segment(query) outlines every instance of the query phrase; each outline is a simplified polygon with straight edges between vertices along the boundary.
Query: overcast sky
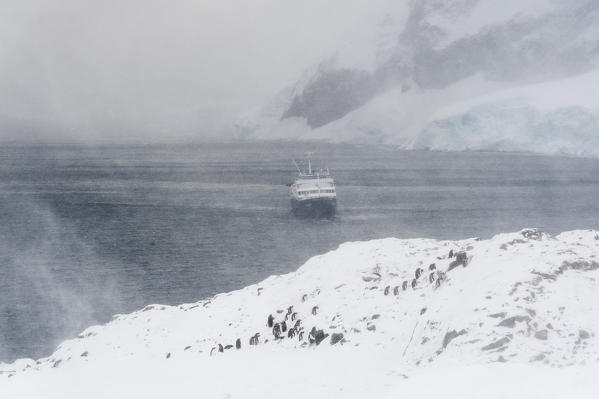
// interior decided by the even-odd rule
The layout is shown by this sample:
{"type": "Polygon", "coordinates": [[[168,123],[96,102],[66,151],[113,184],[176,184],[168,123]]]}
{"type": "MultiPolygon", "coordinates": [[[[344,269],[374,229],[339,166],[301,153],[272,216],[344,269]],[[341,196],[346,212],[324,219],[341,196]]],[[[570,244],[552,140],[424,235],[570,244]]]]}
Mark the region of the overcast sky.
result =
{"type": "Polygon", "coordinates": [[[135,140],[174,139],[210,136],[228,126],[236,113],[260,104],[299,76],[304,69],[329,53],[359,22],[370,2],[362,0],[96,0],[0,0],[0,139],[114,140],[131,139],[135,140]]]}

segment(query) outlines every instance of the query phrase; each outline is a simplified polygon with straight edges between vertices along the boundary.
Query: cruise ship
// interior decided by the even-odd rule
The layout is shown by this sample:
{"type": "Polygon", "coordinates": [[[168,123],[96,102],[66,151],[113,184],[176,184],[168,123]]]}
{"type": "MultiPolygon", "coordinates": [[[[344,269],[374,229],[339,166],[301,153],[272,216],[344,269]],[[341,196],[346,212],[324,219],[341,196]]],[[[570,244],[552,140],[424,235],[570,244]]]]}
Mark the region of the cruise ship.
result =
{"type": "Polygon", "coordinates": [[[298,175],[291,187],[291,205],[293,214],[297,217],[304,218],[332,218],[335,214],[337,205],[336,196],[335,183],[329,172],[328,168],[315,171],[312,168],[310,157],[308,156],[308,170],[301,170],[294,160],[298,175]]]}

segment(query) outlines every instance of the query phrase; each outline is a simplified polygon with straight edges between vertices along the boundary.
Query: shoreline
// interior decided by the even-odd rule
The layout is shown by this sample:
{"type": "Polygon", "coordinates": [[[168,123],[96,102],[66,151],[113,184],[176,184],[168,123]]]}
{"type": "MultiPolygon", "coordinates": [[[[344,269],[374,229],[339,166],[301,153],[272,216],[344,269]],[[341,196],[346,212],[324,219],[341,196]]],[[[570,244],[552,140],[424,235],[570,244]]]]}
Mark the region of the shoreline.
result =
{"type": "MultiPolygon", "coordinates": [[[[272,397],[267,388],[276,382],[257,381],[261,371],[282,380],[287,397],[295,397],[304,392],[291,376],[318,380],[310,396],[367,397],[383,397],[410,382],[431,373],[447,378],[457,368],[472,368],[489,378],[485,370],[501,367],[510,378],[519,378],[510,367],[530,369],[533,376],[569,366],[597,368],[599,344],[595,335],[599,328],[597,282],[599,275],[599,232],[592,230],[564,232],[553,237],[532,228],[520,232],[501,234],[487,240],[440,241],[431,239],[386,239],[342,244],[338,249],[311,258],[295,272],[270,277],[257,284],[192,303],[175,306],[151,305],[127,315],[115,315],[110,323],[87,328],[75,339],[63,342],[50,357],[37,360],[22,359],[10,364],[0,364],[0,388],[20,397],[31,397],[33,390],[47,387],[45,397],[58,397],[57,382],[76,377],[89,384],[111,375],[132,390],[148,373],[185,387],[177,394],[186,398],[199,390],[209,397],[272,397]],[[280,340],[268,325],[269,314],[275,325],[290,322],[280,340]],[[200,372],[204,386],[186,385],[180,377],[190,378],[200,372]],[[293,337],[288,336],[292,319],[301,321],[293,337]],[[318,344],[313,338],[320,329],[324,337],[318,344]],[[258,346],[248,342],[259,332],[258,346]],[[126,375],[117,378],[113,370],[120,369],[126,375]],[[299,389],[295,396],[287,388],[299,389]]],[[[148,397],[158,397],[163,381],[149,382],[148,397]]],[[[68,389],[67,398],[83,393],[76,387],[68,389]]],[[[103,395],[117,394],[117,387],[103,395]]]]}

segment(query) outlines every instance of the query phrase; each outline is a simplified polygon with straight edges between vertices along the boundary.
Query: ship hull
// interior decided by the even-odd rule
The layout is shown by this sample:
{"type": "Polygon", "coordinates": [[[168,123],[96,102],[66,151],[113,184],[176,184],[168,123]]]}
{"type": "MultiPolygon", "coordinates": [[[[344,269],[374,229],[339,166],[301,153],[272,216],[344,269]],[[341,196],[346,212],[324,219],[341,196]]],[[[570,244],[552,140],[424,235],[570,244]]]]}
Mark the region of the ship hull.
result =
{"type": "Polygon", "coordinates": [[[335,214],[337,205],[336,198],[315,198],[300,200],[293,198],[291,200],[292,211],[295,216],[301,218],[332,218],[335,214]]]}

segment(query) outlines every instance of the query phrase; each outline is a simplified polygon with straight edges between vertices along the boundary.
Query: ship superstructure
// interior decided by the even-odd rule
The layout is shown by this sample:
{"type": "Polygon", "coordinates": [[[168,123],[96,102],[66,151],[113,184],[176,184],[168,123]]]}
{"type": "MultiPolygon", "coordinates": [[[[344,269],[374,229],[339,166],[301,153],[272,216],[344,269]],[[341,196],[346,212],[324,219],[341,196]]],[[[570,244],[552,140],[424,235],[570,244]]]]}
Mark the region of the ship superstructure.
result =
{"type": "Polygon", "coordinates": [[[328,169],[313,170],[309,154],[308,155],[308,166],[307,170],[301,170],[295,161],[294,162],[298,172],[298,176],[291,186],[291,200],[292,212],[299,217],[329,218],[335,215],[337,205],[335,184],[328,169]]]}

